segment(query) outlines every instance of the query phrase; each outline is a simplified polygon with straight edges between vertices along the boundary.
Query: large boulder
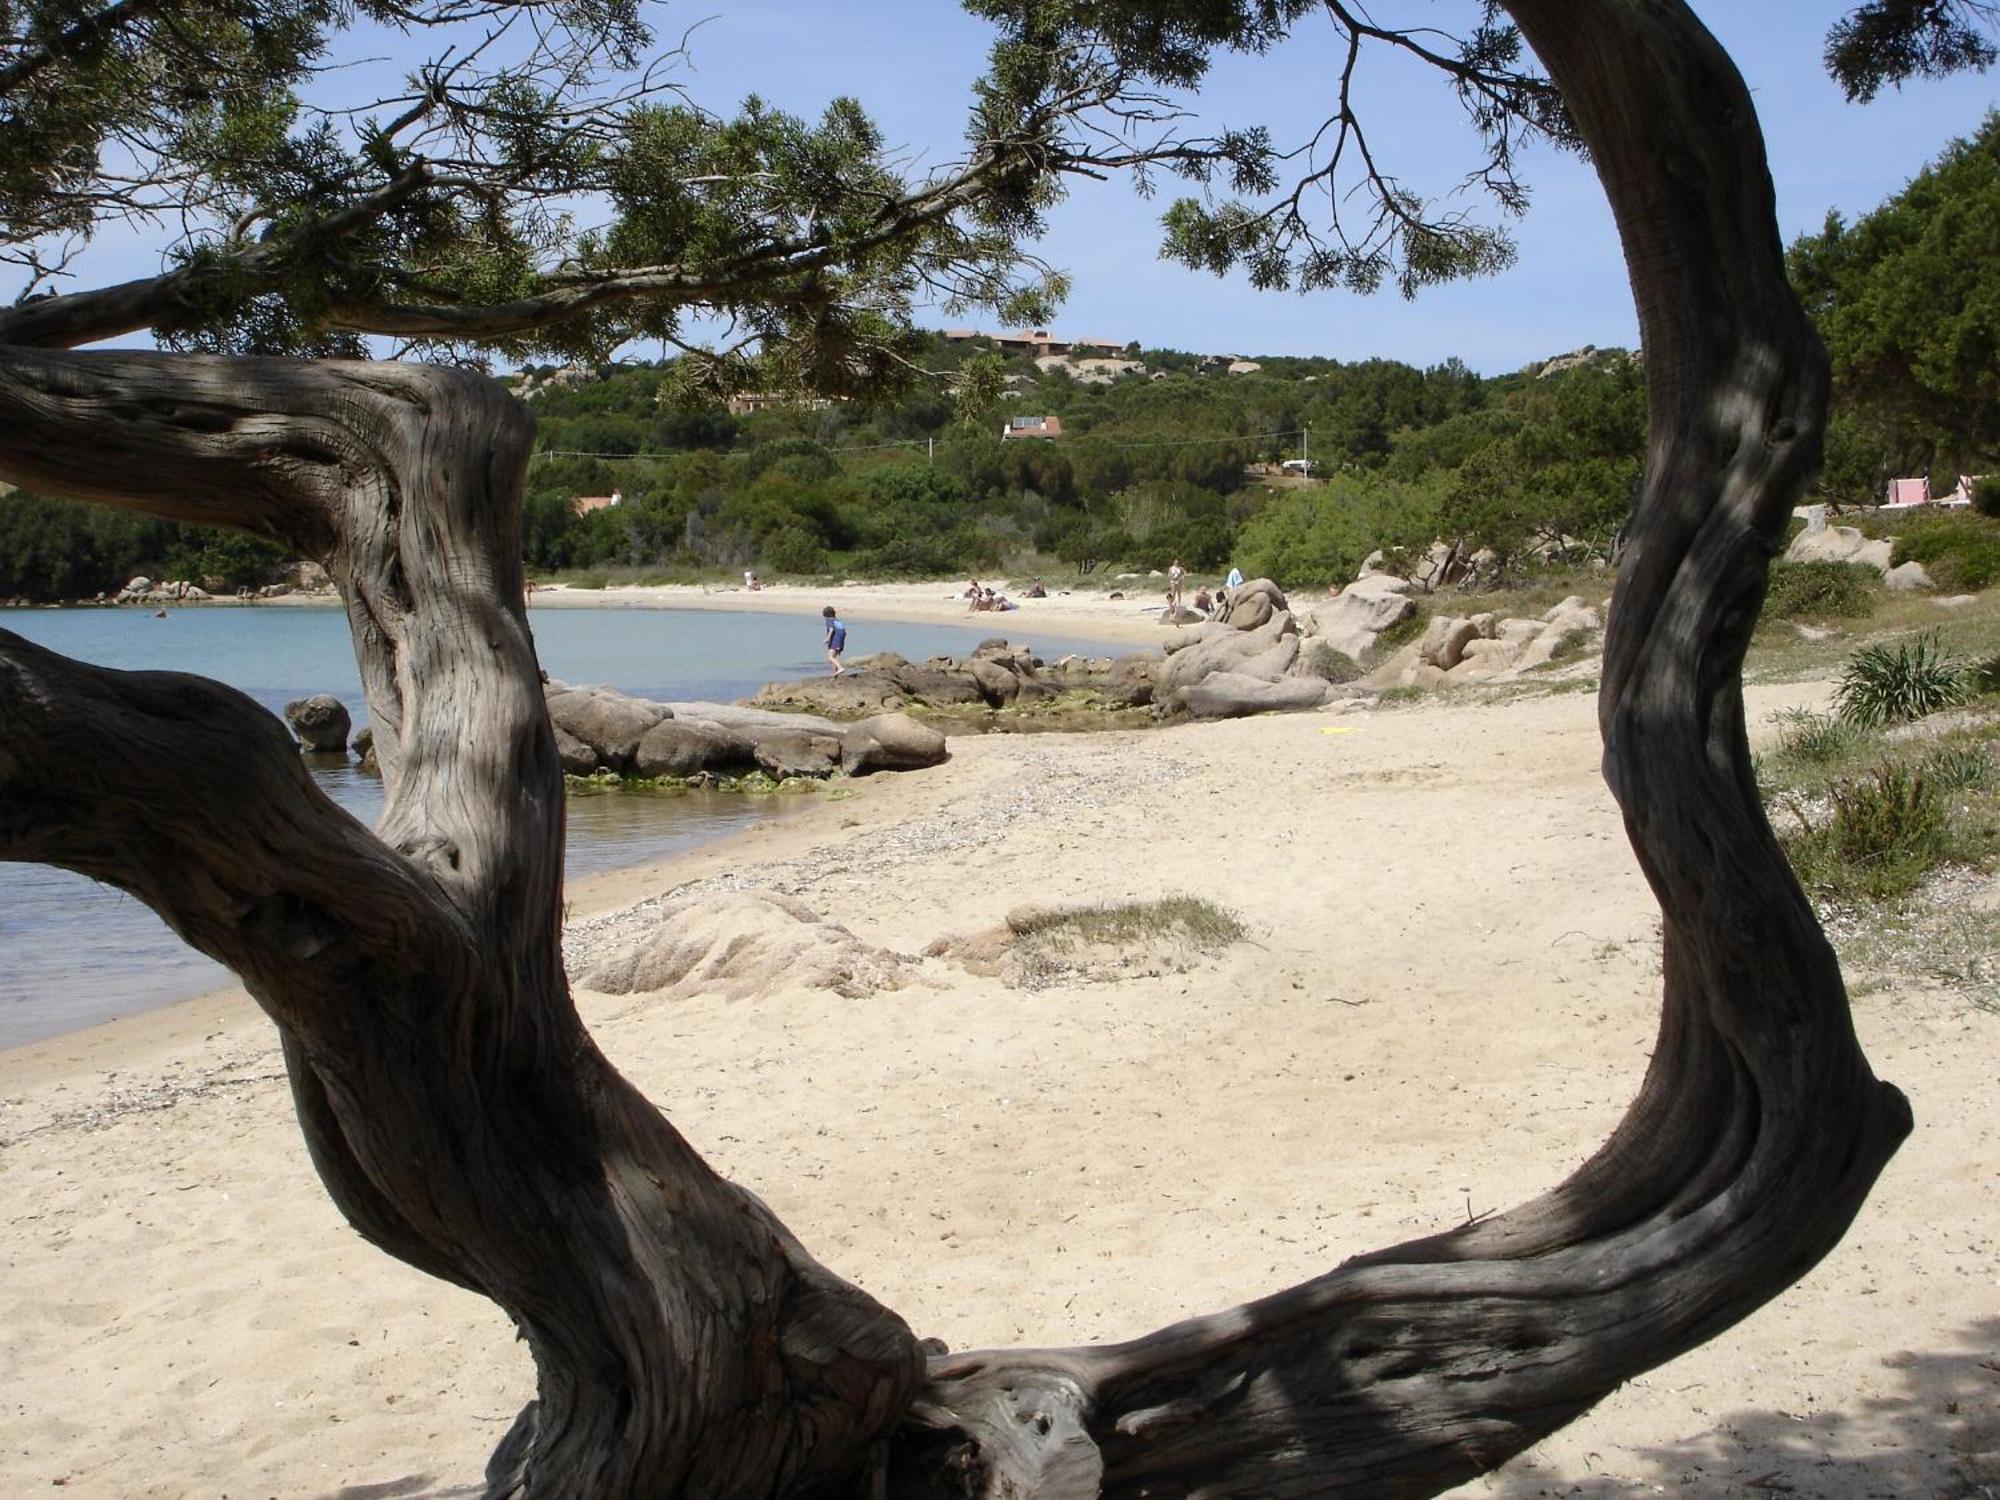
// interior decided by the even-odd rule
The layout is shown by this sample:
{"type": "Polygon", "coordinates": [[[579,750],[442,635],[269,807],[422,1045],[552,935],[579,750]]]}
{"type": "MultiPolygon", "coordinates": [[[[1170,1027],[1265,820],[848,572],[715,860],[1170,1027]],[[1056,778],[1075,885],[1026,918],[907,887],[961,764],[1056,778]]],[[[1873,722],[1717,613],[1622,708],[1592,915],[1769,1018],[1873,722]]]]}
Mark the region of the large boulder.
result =
{"type": "Polygon", "coordinates": [[[1154,658],[1134,655],[1117,659],[1105,675],[1102,690],[1107,701],[1117,707],[1144,707],[1154,703],[1157,673],[1161,664],[1154,658]]]}
{"type": "Polygon", "coordinates": [[[1002,706],[1013,701],[1020,692],[1021,678],[1016,672],[988,657],[976,655],[964,662],[964,671],[977,686],[986,701],[996,706],[1002,706]]]}
{"type": "Polygon", "coordinates": [[[600,758],[595,750],[557,725],[552,725],[558,751],[559,760],[566,774],[582,776],[591,774],[599,768],[600,758]]]}
{"type": "Polygon", "coordinates": [[[345,751],[352,725],[349,713],[339,699],[326,694],[319,694],[285,704],[284,717],[304,750],[326,752],[345,751]]]}
{"type": "Polygon", "coordinates": [[[900,988],[915,976],[917,965],[911,958],[864,943],[842,926],[824,921],[798,900],[770,892],[744,891],[670,899],[648,915],[644,933],[583,969],[580,983],[586,988],[609,994],[650,993],[669,1000],[714,994],[730,1000],[755,998],[783,989],[824,990],[855,1000],[881,990],[900,988]]]}
{"type": "Polygon", "coordinates": [[[1174,700],[1196,719],[1225,719],[1277,711],[1293,711],[1319,707],[1327,700],[1329,684],[1313,678],[1286,678],[1274,681],[1237,672],[1214,672],[1195,684],[1178,689],[1174,700]]]}
{"type": "Polygon", "coordinates": [[[1447,672],[1459,664],[1470,641],[1480,638],[1479,628],[1469,619],[1439,616],[1432,619],[1419,646],[1417,655],[1419,661],[1447,672]]]}
{"type": "Polygon", "coordinates": [[[752,745],[747,738],[713,724],[702,724],[676,717],[661,720],[648,729],[635,748],[631,764],[634,773],[643,777],[686,777],[704,770],[749,764],[754,758],[752,745]]]}
{"type": "Polygon", "coordinates": [[[583,688],[552,692],[546,703],[553,724],[594,750],[604,766],[621,772],[629,768],[641,740],[656,724],[673,716],[669,707],[600,688],[583,688]]]}
{"type": "Polygon", "coordinates": [[[828,733],[799,729],[766,732],[752,737],[752,754],[756,764],[775,780],[796,777],[823,778],[831,776],[840,764],[843,738],[838,731],[828,733]]]}
{"type": "Polygon", "coordinates": [[[1381,633],[1417,613],[1417,602],[1408,596],[1409,581],[1380,571],[1363,577],[1348,586],[1339,596],[1317,607],[1312,616],[1315,633],[1334,649],[1360,662],[1374,647],[1381,633]]]}
{"type": "Polygon", "coordinates": [[[871,670],[849,670],[838,677],[827,675],[794,682],[766,684],[751,701],[759,706],[793,708],[839,717],[850,717],[903,707],[907,699],[906,690],[895,671],[871,670]]]}
{"type": "Polygon", "coordinates": [[[907,770],[925,768],[943,763],[949,757],[945,735],[899,712],[875,716],[848,727],[841,739],[840,768],[855,776],[882,770],[907,770]]]}
{"type": "Polygon", "coordinates": [[[1933,581],[1922,563],[1913,560],[1887,569],[1884,575],[1884,582],[1889,589],[1896,591],[1926,591],[1935,587],[1933,581]]]}
{"type": "Polygon", "coordinates": [[[1854,527],[1825,526],[1816,530],[1810,527],[1793,539],[1785,555],[1790,561],[1830,561],[1869,566],[1884,574],[1890,570],[1894,544],[1887,540],[1870,540],[1854,527]]]}

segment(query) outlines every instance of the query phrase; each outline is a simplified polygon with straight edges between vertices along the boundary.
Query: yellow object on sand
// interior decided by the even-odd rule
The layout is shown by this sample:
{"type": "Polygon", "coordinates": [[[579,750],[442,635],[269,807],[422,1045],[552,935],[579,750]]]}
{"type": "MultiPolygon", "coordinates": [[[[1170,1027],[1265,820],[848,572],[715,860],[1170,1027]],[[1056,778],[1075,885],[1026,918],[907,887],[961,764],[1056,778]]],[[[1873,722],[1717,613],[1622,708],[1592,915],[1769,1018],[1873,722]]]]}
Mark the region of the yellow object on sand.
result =
{"type": "Polygon", "coordinates": [[[1322,728],[1320,732],[1324,735],[1342,735],[1363,732],[1363,726],[1333,726],[1322,728]]]}

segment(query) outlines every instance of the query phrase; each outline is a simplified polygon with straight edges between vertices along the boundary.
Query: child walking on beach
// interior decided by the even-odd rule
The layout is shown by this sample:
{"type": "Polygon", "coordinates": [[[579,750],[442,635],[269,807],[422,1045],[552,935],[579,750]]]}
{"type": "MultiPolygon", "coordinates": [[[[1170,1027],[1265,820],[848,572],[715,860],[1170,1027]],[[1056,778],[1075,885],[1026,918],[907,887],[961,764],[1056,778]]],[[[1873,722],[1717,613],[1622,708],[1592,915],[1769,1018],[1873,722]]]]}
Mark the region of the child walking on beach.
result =
{"type": "Polygon", "coordinates": [[[837,678],[845,673],[841,659],[846,639],[846,627],[838,619],[836,609],[830,605],[823,608],[822,615],[825,625],[824,644],[832,675],[837,678]]]}

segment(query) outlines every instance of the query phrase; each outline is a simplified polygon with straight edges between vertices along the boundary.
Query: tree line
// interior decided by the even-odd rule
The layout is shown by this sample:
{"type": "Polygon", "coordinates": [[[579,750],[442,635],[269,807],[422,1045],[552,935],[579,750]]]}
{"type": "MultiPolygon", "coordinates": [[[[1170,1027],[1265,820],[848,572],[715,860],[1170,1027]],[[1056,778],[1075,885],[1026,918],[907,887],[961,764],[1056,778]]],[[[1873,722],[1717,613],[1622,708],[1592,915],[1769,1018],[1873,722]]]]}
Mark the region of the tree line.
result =
{"type": "MultiPolygon", "coordinates": [[[[1102,567],[1241,569],[1302,587],[1349,579],[1372,551],[1409,552],[1447,536],[1514,566],[1608,554],[1639,485],[1647,421],[1642,364],[1619,350],[1562,368],[1481,378],[1455,359],[1425,370],[1395,360],[1265,359],[1253,374],[1224,375],[1186,351],[1128,347],[1149,372],[1097,386],[980,342],[923,334],[909,351],[933,377],[889,399],[800,404],[734,417],[716,401],[690,405],[673,360],[592,367],[577,383],[548,383],[549,364],[523,369],[539,431],[523,516],[523,560],[537,574],[614,569],[671,575],[754,568],[772,575],[941,576],[1045,558],[1086,573],[1102,567]],[[1060,417],[1061,440],[1002,440],[1000,426],[1017,413],[1060,417]],[[1271,483],[1275,466],[1310,450],[1317,483],[1271,483]],[[576,497],[616,493],[619,506],[579,512],[576,497]]],[[[1788,271],[1834,356],[1835,397],[1817,498],[1866,504],[1892,475],[1932,474],[1939,492],[1995,464],[2000,413],[2000,115],[1946,151],[1882,207],[1850,224],[1837,214],[1789,248],[1788,271]]],[[[0,497],[0,596],[56,601],[113,592],[133,575],[188,578],[226,591],[276,578],[288,561],[282,549],[241,536],[16,492],[0,497]]]]}

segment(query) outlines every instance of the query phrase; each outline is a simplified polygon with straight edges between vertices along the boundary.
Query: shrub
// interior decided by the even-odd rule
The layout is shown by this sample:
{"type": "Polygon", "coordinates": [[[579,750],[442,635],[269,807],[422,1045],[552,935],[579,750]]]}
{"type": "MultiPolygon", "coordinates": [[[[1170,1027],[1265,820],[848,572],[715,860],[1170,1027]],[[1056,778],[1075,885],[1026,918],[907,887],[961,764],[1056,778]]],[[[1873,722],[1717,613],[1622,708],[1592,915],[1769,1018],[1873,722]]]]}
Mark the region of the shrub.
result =
{"type": "Polygon", "coordinates": [[[1838,784],[1830,794],[1829,816],[1815,824],[1794,804],[1798,828],[1780,837],[1797,875],[1808,888],[1841,899],[1888,899],[1912,891],[1928,872],[1952,856],[1953,842],[1950,808],[1940,788],[1921,772],[1890,764],[1868,777],[1838,784]]]}
{"type": "Polygon", "coordinates": [[[1803,710],[1791,710],[1778,715],[1781,726],[1775,755],[1801,764],[1824,765],[1839,761],[1865,740],[1866,736],[1854,725],[1832,716],[1817,714],[1803,710]]]}
{"type": "Polygon", "coordinates": [[[1925,779],[1943,791],[1987,790],[1997,781],[1995,763],[1989,751],[1981,744],[1953,743],[1937,745],[1924,759],[1918,769],[1925,779]]]}
{"type": "Polygon", "coordinates": [[[818,539],[800,526],[784,526],[765,538],[760,549],[761,560],[766,570],[773,573],[814,574],[823,571],[826,565],[826,553],[818,539]]]}
{"type": "Polygon", "coordinates": [[[1968,670],[1966,677],[1968,691],[1975,696],[1984,696],[2000,693],[2000,654],[1977,663],[1968,670]]]}
{"type": "Polygon", "coordinates": [[[1972,492],[1973,508],[1979,514],[1986,517],[2000,519],[2000,476],[1988,476],[1977,481],[1972,492]]]}
{"type": "Polygon", "coordinates": [[[1762,614],[1765,619],[1794,620],[1862,617],[1873,612],[1880,590],[1880,580],[1873,569],[1835,561],[1779,561],[1771,566],[1762,614]]]}
{"type": "Polygon", "coordinates": [[[1885,645],[1870,646],[1857,653],[1844,668],[1836,698],[1837,713],[1848,723],[1871,727],[1910,721],[1968,701],[1968,678],[1961,664],[1945,654],[1934,631],[1891,648],[1885,645]]]}
{"type": "Polygon", "coordinates": [[[1363,669],[1354,659],[1324,641],[1313,642],[1306,652],[1306,668],[1314,675],[1330,683],[1342,684],[1354,681],[1363,675],[1363,669]]]}
{"type": "Polygon", "coordinates": [[[1892,562],[1895,566],[1913,560],[1922,563],[1938,588],[1950,592],[1976,592],[2000,581],[2000,522],[1981,514],[1962,512],[1950,515],[1929,516],[1911,522],[1896,534],[1892,562]]]}

